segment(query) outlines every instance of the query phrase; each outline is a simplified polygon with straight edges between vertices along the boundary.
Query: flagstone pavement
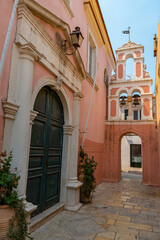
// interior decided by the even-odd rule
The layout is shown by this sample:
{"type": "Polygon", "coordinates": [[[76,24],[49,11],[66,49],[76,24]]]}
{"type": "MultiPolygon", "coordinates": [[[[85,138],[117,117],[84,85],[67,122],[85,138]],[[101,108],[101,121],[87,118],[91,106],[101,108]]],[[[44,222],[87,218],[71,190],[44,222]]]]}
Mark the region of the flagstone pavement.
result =
{"type": "Polygon", "coordinates": [[[79,211],[75,212],[67,211],[63,211],[50,220],[45,224],[34,232],[32,234],[35,240],[108,240],[160,240],[160,187],[152,187],[141,184],[141,177],[127,174],[119,183],[109,183],[103,182],[95,189],[93,200],[91,204],[83,205],[79,211]]]}

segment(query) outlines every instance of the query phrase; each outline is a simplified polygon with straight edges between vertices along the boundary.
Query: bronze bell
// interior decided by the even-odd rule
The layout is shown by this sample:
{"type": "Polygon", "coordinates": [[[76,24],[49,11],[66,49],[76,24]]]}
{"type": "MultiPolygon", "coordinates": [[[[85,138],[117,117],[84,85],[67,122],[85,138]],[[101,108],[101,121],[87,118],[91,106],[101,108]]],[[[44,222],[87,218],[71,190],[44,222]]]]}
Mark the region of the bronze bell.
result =
{"type": "Polygon", "coordinates": [[[121,97],[120,98],[120,105],[125,105],[126,104],[126,100],[124,99],[127,97],[123,96],[121,97]]]}
{"type": "Polygon", "coordinates": [[[139,96],[134,96],[134,99],[133,104],[135,105],[139,105],[140,104],[139,100],[139,96]]]}

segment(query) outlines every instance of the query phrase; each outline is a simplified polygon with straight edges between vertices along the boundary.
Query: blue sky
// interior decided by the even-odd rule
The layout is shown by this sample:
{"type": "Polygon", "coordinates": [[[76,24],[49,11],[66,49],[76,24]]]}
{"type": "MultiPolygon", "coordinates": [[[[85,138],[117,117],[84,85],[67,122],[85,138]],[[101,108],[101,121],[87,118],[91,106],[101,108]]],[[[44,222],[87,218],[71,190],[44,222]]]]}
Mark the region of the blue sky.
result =
{"type": "Polygon", "coordinates": [[[153,36],[158,30],[158,24],[160,12],[160,0],[132,0],[134,1],[128,0],[99,0],[99,2],[101,9],[106,25],[112,46],[114,53],[117,48],[121,47],[124,43],[128,42],[128,34],[122,34],[122,30],[127,30],[128,26],[132,27],[131,28],[131,41],[144,46],[144,63],[148,65],[146,70],[150,72],[150,75],[153,80],[152,90],[154,93],[155,85],[156,58],[153,55],[153,36]]]}

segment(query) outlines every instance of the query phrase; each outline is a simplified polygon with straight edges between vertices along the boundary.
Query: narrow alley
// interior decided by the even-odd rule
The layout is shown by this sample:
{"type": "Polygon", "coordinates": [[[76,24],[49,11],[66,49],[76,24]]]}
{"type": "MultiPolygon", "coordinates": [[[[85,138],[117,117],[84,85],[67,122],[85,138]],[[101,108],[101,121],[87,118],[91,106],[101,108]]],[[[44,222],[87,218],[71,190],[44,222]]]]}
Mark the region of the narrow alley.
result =
{"type": "Polygon", "coordinates": [[[123,179],[118,183],[108,183],[104,182],[99,185],[94,193],[94,195],[92,203],[84,205],[78,212],[63,211],[44,225],[34,232],[32,234],[35,240],[109,240],[135,240],[133,239],[142,240],[156,240],[160,239],[160,187],[152,187],[141,184],[141,176],[133,174],[123,174],[123,179]]]}

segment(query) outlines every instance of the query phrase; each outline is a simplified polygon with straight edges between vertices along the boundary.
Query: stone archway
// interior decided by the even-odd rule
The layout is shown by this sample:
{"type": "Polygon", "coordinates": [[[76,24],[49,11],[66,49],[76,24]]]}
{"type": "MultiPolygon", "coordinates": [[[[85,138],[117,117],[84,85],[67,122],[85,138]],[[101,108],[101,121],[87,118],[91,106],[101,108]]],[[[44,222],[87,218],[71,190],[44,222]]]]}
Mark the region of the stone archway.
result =
{"type": "Polygon", "coordinates": [[[142,141],[143,163],[143,175],[142,182],[145,184],[159,186],[160,184],[160,168],[158,160],[158,156],[157,135],[154,121],[142,121],[142,120],[134,124],[132,121],[115,121],[117,122],[109,121],[106,122],[106,131],[105,152],[104,163],[103,176],[103,180],[111,182],[117,182],[121,180],[121,139],[125,134],[130,132],[134,133],[140,137],[142,141]]]}

